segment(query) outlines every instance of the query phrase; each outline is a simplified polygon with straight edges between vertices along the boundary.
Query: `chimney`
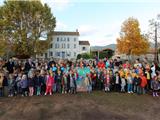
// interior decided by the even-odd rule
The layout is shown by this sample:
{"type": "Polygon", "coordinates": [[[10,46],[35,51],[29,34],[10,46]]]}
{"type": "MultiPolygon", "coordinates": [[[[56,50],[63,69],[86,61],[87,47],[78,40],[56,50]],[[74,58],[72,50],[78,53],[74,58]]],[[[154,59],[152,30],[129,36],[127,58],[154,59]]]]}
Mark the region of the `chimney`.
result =
{"type": "Polygon", "coordinates": [[[78,29],[76,29],[76,32],[78,32],[78,29]]]}

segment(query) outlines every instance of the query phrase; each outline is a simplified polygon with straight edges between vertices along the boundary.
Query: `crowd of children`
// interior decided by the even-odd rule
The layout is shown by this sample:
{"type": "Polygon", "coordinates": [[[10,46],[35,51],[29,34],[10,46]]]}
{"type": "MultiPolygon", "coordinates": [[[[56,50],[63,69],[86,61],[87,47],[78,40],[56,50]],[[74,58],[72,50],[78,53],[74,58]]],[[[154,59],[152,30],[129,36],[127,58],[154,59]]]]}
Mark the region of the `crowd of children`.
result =
{"type": "Polygon", "coordinates": [[[87,92],[90,93],[94,90],[101,90],[105,92],[119,92],[131,94],[135,93],[139,94],[152,93],[153,97],[158,97],[158,92],[160,88],[160,68],[156,63],[149,64],[146,59],[141,62],[138,58],[134,63],[130,64],[128,60],[123,62],[118,58],[114,60],[105,58],[107,59],[101,60],[89,60],[91,61],[84,60],[80,60],[75,62],[67,61],[60,61],[56,62],[52,60],[48,62],[44,60],[35,60],[29,59],[24,62],[17,60],[10,59],[9,61],[0,60],[0,97],[4,96],[8,96],[10,97],[19,95],[24,96],[29,96],[38,95],[36,96],[45,95],[51,95],[55,93],[60,93],[64,94],[68,93],[73,94],[77,93],[79,88],[78,89],[79,82],[83,83],[85,87],[87,92]]]}

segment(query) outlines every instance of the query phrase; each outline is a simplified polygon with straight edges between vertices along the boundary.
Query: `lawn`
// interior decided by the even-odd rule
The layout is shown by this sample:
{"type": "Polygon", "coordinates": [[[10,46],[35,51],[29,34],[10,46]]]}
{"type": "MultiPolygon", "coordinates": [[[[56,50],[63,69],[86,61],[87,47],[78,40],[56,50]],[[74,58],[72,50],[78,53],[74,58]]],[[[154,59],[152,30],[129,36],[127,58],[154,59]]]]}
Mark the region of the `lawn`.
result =
{"type": "Polygon", "coordinates": [[[79,93],[75,95],[66,94],[64,95],[60,94],[56,94],[52,96],[45,96],[37,97],[39,96],[27,97],[22,97],[4,98],[0,98],[0,120],[160,120],[160,98],[154,98],[150,95],[141,95],[122,93],[104,93],[100,91],[97,91],[90,94],[84,93],[79,93]]]}

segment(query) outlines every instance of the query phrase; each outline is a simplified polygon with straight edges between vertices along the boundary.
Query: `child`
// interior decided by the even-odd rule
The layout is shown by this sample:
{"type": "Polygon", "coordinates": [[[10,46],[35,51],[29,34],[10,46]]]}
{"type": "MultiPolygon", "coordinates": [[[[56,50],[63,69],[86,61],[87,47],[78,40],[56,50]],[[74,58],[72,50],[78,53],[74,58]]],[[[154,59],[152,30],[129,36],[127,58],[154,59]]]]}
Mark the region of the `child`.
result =
{"type": "Polygon", "coordinates": [[[22,78],[20,83],[22,90],[22,96],[27,96],[28,92],[28,82],[27,77],[24,73],[22,76],[22,78]]]}
{"type": "Polygon", "coordinates": [[[134,78],[133,82],[134,90],[135,93],[140,94],[140,90],[141,78],[140,79],[139,75],[136,75],[134,78]]]}
{"type": "Polygon", "coordinates": [[[45,94],[46,86],[46,81],[47,77],[45,75],[45,71],[41,70],[39,78],[40,83],[41,95],[44,95],[45,94]]]}
{"type": "Polygon", "coordinates": [[[9,95],[7,96],[12,97],[13,97],[14,93],[14,89],[15,83],[14,77],[11,73],[9,76],[8,84],[9,90],[9,95]]]}
{"type": "Polygon", "coordinates": [[[92,82],[90,77],[89,74],[86,74],[85,83],[87,88],[87,92],[90,93],[91,93],[92,89],[92,82]]]}
{"type": "Polygon", "coordinates": [[[159,86],[158,77],[156,76],[154,76],[152,82],[151,83],[151,87],[153,91],[152,96],[153,94],[153,97],[157,96],[158,97],[159,96],[157,92],[158,92],[159,86]]]}
{"type": "Polygon", "coordinates": [[[65,93],[66,95],[67,91],[67,74],[63,74],[62,83],[62,94],[65,93]]]}
{"type": "Polygon", "coordinates": [[[35,88],[36,92],[35,92],[37,96],[41,95],[41,82],[40,75],[39,71],[36,71],[36,75],[34,79],[35,81],[35,88]]]}
{"type": "Polygon", "coordinates": [[[34,81],[35,75],[33,74],[31,74],[29,80],[28,78],[29,91],[29,96],[33,96],[34,92],[34,81]]]}
{"type": "Polygon", "coordinates": [[[56,77],[56,83],[57,91],[58,93],[62,93],[62,75],[60,70],[58,70],[56,77]]]}
{"type": "Polygon", "coordinates": [[[126,81],[125,80],[125,76],[122,76],[121,81],[121,92],[125,92],[126,81]]]}
{"type": "Polygon", "coordinates": [[[21,93],[22,92],[21,87],[21,83],[22,75],[23,74],[19,73],[17,78],[16,79],[15,83],[16,81],[15,86],[16,93],[15,91],[15,93],[16,95],[21,93]]]}
{"type": "Polygon", "coordinates": [[[120,88],[121,82],[121,78],[118,72],[115,72],[114,81],[113,85],[114,83],[114,88],[115,92],[120,92],[120,90],[121,86],[120,88]]]}
{"type": "Polygon", "coordinates": [[[46,96],[49,92],[50,95],[52,95],[52,87],[54,83],[54,77],[52,71],[50,71],[49,74],[48,78],[47,76],[46,86],[46,90],[45,94],[46,96]]]}
{"type": "Polygon", "coordinates": [[[105,92],[110,91],[110,75],[108,70],[107,73],[105,69],[104,74],[104,80],[105,92]]]}
{"type": "Polygon", "coordinates": [[[133,89],[132,85],[133,81],[132,83],[132,78],[130,73],[128,73],[127,78],[128,91],[128,93],[133,93],[132,89],[133,89]]]}
{"type": "Polygon", "coordinates": [[[2,91],[3,87],[3,83],[4,75],[1,71],[0,74],[0,96],[1,98],[3,94],[2,93],[3,89],[2,91]]]}
{"type": "Polygon", "coordinates": [[[71,94],[75,94],[76,92],[75,86],[76,88],[75,83],[75,79],[74,72],[73,74],[71,70],[69,76],[70,74],[70,92],[71,94]]]}
{"type": "Polygon", "coordinates": [[[140,94],[145,94],[145,88],[147,84],[147,79],[143,73],[142,73],[140,78],[141,78],[140,90],[140,94]]]}

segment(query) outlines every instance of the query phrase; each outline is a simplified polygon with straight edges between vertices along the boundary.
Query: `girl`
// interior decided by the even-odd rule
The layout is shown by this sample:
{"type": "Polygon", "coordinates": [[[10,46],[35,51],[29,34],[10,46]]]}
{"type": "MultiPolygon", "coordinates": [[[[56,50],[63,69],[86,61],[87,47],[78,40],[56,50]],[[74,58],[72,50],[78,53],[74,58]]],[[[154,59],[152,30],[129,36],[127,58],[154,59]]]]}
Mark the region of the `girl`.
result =
{"type": "Polygon", "coordinates": [[[125,80],[125,76],[122,76],[121,81],[121,92],[125,92],[126,81],[125,80]]]}
{"type": "Polygon", "coordinates": [[[54,77],[52,71],[50,71],[49,74],[49,76],[47,76],[46,86],[46,90],[45,94],[46,96],[49,92],[50,95],[52,95],[52,87],[54,83],[54,77]]]}
{"type": "Polygon", "coordinates": [[[128,91],[128,93],[133,93],[132,88],[133,90],[132,82],[133,84],[132,79],[132,77],[130,73],[128,73],[127,78],[128,91]]]}
{"type": "Polygon", "coordinates": [[[91,93],[92,89],[92,82],[90,77],[88,73],[87,75],[86,73],[85,84],[87,88],[87,92],[90,93],[91,93]]]}
{"type": "Polygon", "coordinates": [[[29,90],[29,96],[33,96],[34,92],[34,83],[35,75],[33,74],[31,74],[28,80],[29,90]]]}
{"type": "Polygon", "coordinates": [[[109,71],[106,71],[105,69],[104,74],[104,80],[105,92],[110,91],[110,76],[109,71]]]}
{"type": "Polygon", "coordinates": [[[154,98],[155,96],[158,97],[159,96],[157,92],[158,92],[159,86],[158,77],[156,76],[154,76],[152,82],[151,83],[151,87],[153,91],[152,95],[153,95],[154,98]]]}
{"type": "Polygon", "coordinates": [[[28,82],[27,77],[24,73],[22,76],[22,78],[20,83],[22,90],[22,96],[27,96],[28,94],[28,82]]]}

